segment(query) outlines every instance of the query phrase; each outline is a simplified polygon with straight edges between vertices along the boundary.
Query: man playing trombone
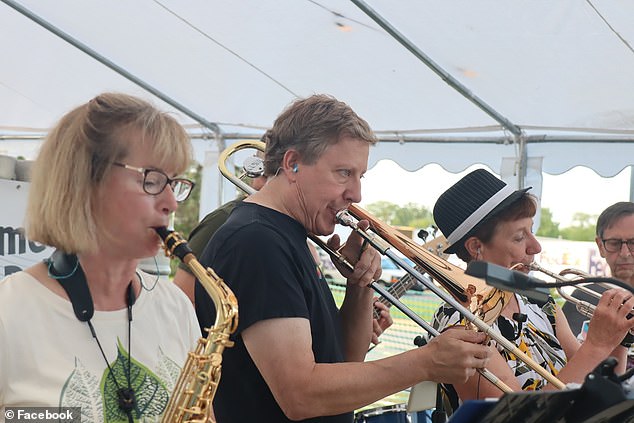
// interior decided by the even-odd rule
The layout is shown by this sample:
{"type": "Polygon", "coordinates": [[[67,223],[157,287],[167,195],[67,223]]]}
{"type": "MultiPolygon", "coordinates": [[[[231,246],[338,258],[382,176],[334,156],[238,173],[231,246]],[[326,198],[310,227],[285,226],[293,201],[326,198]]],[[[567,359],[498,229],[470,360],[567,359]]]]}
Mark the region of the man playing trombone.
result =
{"type": "MultiPolygon", "coordinates": [[[[564,383],[580,383],[602,360],[613,355],[620,361],[617,371],[624,372],[626,349],[619,345],[634,322],[627,317],[634,306],[634,299],[630,293],[620,289],[611,289],[603,295],[592,318],[586,342],[580,345],[573,334],[561,309],[551,300],[543,304],[537,304],[522,295],[497,291],[487,304],[481,304],[482,310],[493,312],[494,327],[539,365],[558,377],[564,383]]],[[[450,245],[445,252],[454,253],[464,261],[482,260],[508,268],[530,264],[542,248],[532,232],[533,218],[536,212],[536,202],[533,196],[522,190],[514,190],[486,170],[480,169],[468,174],[442,194],[437,201],[433,211],[435,222],[447,238],[450,245]]],[[[529,366],[498,346],[500,353],[492,356],[489,369],[514,390],[529,390],[552,389],[546,380],[529,366]]],[[[453,385],[461,400],[501,396],[501,391],[477,374],[464,383],[453,385]]],[[[444,305],[435,313],[434,326],[441,331],[450,327],[465,324],[459,313],[452,307],[444,305]]]]}
{"type": "MultiPolygon", "coordinates": [[[[217,419],[223,422],[310,420],[316,422],[352,422],[352,411],[424,380],[462,383],[478,369],[487,365],[491,349],[478,344],[486,339],[482,333],[451,331],[432,340],[427,346],[372,362],[363,362],[372,332],[372,291],[366,286],[381,275],[378,251],[362,248],[362,238],[356,233],[351,234],[341,252],[354,266],[352,272],[340,265],[340,271],[347,279],[346,294],[339,310],[328,286],[319,282],[306,241],[308,233],[323,236],[333,234],[337,212],[361,200],[360,180],[366,171],[369,148],[377,141],[368,124],[344,103],[326,95],[315,95],[295,102],[278,117],[268,135],[265,154],[265,186],[236,206],[228,220],[216,233],[202,255],[201,262],[213,268],[226,282],[237,296],[240,312],[239,327],[231,339],[236,343],[223,354],[223,375],[213,404],[217,419]]],[[[335,234],[327,243],[335,250],[340,247],[340,238],[335,234]]],[[[368,222],[362,221],[358,224],[366,230],[368,222]]]]}
{"type": "MultiPolygon", "coordinates": [[[[174,283],[186,293],[194,305],[201,332],[205,333],[206,328],[213,326],[216,314],[213,302],[202,285],[196,281],[194,275],[187,265],[181,262],[178,267],[174,277],[174,283]]],[[[201,222],[190,232],[187,243],[198,258],[207,244],[217,230],[226,220],[237,204],[244,200],[245,195],[241,195],[236,198],[222,205],[205,216],[201,222]]],[[[373,302],[378,314],[378,318],[373,319],[373,333],[371,343],[378,346],[381,334],[392,325],[393,321],[388,307],[378,300],[373,302]]],[[[317,271],[321,278],[324,278],[318,251],[312,241],[308,241],[308,246],[315,261],[317,271]]],[[[249,184],[254,191],[259,191],[267,181],[264,175],[254,176],[250,179],[249,184]]],[[[266,135],[262,138],[266,141],[266,135]]]]}

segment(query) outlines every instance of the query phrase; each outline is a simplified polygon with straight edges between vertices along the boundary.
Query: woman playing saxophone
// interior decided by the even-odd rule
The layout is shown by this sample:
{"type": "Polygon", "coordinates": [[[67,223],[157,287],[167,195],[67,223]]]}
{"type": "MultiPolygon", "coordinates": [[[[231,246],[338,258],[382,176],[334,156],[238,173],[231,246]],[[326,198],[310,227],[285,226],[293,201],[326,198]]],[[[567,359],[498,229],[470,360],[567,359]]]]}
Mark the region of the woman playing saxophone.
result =
{"type": "Polygon", "coordinates": [[[57,249],[50,259],[8,276],[0,282],[0,408],[18,406],[79,407],[84,422],[158,420],[165,409],[182,364],[200,336],[192,305],[180,289],[168,281],[137,270],[138,260],[156,255],[161,241],[154,228],[168,225],[170,215],[192,190],[193,182],[177,176],[185,171],[191,160],[191,147],[188,135],[174,118],[138,98],[122,94],[104,93],[67,113],[50,132],[37,158],[30,187],[26,224],[27,237],[31,240],[57,249]]]}

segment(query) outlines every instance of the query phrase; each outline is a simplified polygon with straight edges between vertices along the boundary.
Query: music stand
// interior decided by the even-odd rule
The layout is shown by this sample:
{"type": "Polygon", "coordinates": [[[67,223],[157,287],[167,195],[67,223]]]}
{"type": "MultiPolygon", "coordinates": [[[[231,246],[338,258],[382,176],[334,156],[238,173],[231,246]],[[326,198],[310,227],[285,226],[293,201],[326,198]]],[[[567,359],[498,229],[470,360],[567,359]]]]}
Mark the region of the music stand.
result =
{"type": "Polygon", "coordinates": [[[567,390],[547,392],[521,392],[506,394],[500,399],[493,409],[488,412],[481,421],[481,423],[528,423],[553,422],[567,421],[562,419],[579,395],[580,389],[567,390]]]}
{"type": "Polygon", "coordinates": [[[634,422],[634,399],[628,399],[620,382],[614,373],[616,360],[611,357],[605,360],[586,377],[583,385],[579,388],[558,391],[518,392],[506,394],[487,409],[485,401],[466,401],[453,415],[448,423],[537,423],[542,422],[565,423],[613,423],[634,422]],[[459,414],[461,408],[466,406],[465,413],[459,414]]]}
{"type": "Polygon", "coordinates": [[[584,423],[608,423],[606,422],[630,423],[634,422],[634,399],[629,399],[612,406],[593,416],[585,420],[584,423]]]}

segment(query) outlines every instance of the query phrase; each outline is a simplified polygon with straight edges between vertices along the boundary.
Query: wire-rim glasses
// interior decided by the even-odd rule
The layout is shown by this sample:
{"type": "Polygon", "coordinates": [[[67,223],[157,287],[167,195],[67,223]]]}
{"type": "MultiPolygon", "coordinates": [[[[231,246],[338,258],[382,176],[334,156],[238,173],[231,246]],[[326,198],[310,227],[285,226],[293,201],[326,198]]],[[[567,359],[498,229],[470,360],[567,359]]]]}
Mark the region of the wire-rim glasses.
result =
{"type": "Polygon", "coordinates": [[[169,184],[177,202],[185,201],[191,193],[195,185],[194,181],[184,178],[170,178],[163,172],[157,169],[142,168],[133,166],[118,162],[114,162],[114,165],[138,172],[143,175],[143,181],[142,185],[144,192],[150,195],[158,195],[164,191],[165,187],[169,184]]]}
{"type": "Polygon", "coordinates": [[[602,239],[602,242],[607,252],[613,253],[620,252],[623,244],[626,244],[628,249],[630,253],[634,254],[634,238],[625,240],[619,239],[613,238],[615,239],[602,239]]]}

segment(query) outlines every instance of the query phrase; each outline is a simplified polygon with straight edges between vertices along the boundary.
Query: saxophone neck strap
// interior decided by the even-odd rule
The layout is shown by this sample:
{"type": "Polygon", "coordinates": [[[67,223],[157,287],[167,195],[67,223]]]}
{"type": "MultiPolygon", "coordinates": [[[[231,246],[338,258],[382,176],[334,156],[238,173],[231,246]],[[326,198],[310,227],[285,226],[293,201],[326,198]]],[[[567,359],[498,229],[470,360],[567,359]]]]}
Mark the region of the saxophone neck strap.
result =
{"type": "MultiPolygon", "coordinates": [[[[94,306],[91,294],[87,282],[85,274],[79,262],[78,257],[74,254],[67,254],[59,250],[55,250],[49,259],[45,259],[48,269],[48,276],[58,281],[67,294],[72,305],[74,313],[80,322],[89,322],[94,314],[94,306]]],[[[131,282],[128,286],[126,300],[128,306],[129,314],[131,314],[131,308],[137,299],[131,282]]]]}
{"type": "Polygon", "coordinates": [[[131,280],[128,286],[126,299],[128,308],[128,356],[127,371],[123,370],[127,380],[127,388],[122,386],[117,380],[105,354],[96,332],[90,320],[94,314],[94,305],[84,272],[75,254],[66,254],[57,249],[46,262],[48,267],[48,276],[57,280],[66,292],[71,302],[74,313],[78,320],[87,323],[109,370],[109,374],[117,388],[118,406],[126,415],[129,423],[134,423],[133,413],[134,409],[139,416],[135,392],[131,385],[131,333],[132,307],[136,298],[131,280]]]}
{"type": "Polygon", "coordinates": [[[85,275],[77,257],[75,254],[67,254],[59,250],[55,250],[51,257],[45,260],[48,266],[48,271],[49,277],[57,280],[66,292],[71,302],[76,317],[82,322],[90,321],[94,313],[94,306],[85,275]]]}

